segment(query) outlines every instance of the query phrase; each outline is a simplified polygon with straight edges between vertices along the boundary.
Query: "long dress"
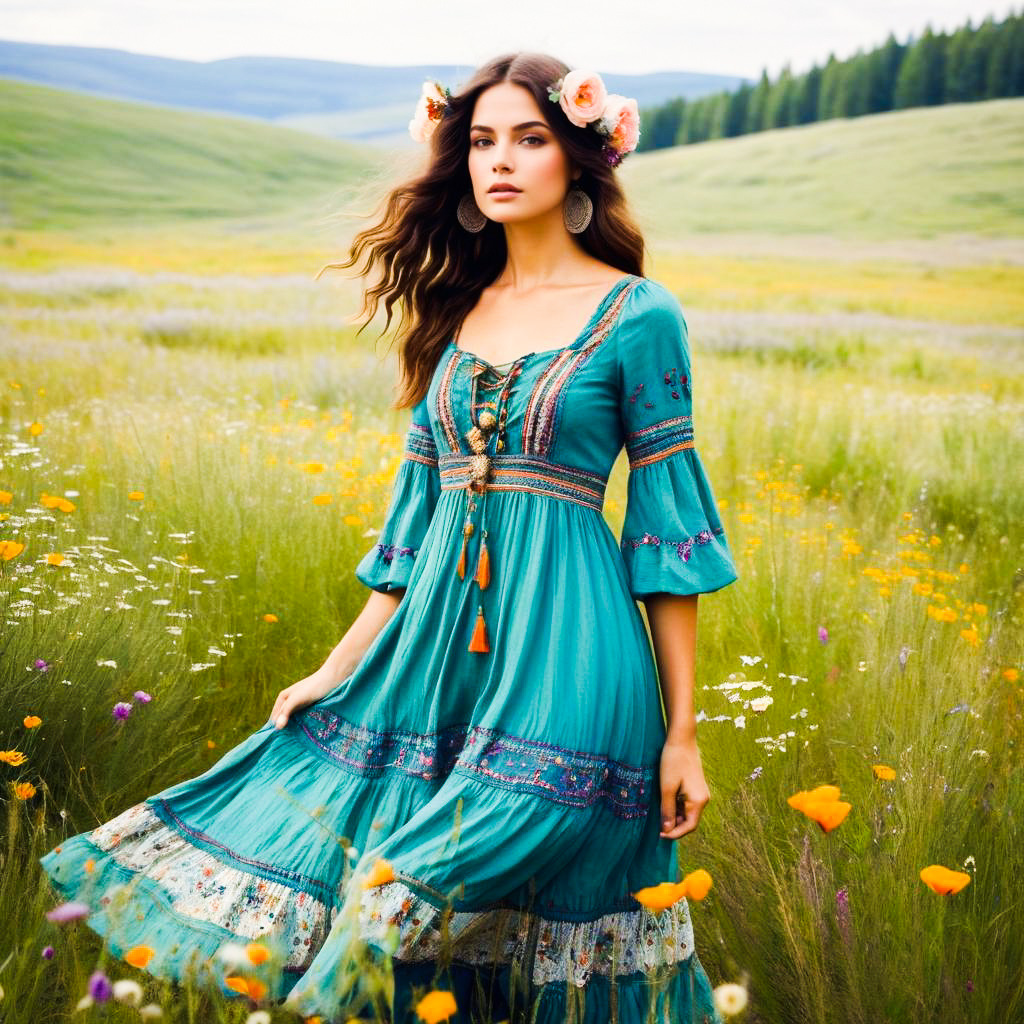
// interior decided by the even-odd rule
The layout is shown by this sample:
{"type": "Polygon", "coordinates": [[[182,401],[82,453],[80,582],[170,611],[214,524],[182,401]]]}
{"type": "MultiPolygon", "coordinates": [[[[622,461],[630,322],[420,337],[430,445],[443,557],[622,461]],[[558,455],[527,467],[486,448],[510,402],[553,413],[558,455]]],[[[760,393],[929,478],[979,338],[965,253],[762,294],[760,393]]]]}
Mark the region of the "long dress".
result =
{"type": "Polygon", "coordinates": [[[168,978],[207,971],[229,994],[219,950],[259,939],[281,958],[268,995],[305,1014],[345,1020],[365,1006],[375,968],[393,970],[394,1020],[415,1020],[415,1001],[433,987],[455,996],[455,1021],[717,1022],[709,980],[697,956],[687,900],[657,912],[639,903],[633,892],[681,877],[675,841],[660,837],[659,760],[666,732],[655,662],[637,599],[658,592],[691,594],[717,591],[738,578],[709,481],[694,445],[688,328],[680,303],[665,285],[628,273],[610,288],[577,338],[562,348],[530,352],[503,370],[448,341],[423,399],[414,408],[380,536],[356,567],[357,579],[378,592],[406,588],[403,599],[348,677],[278,730],[270,720],[201,775],[166,789],[49,851],[40,861],[60,896],[90,903],[88,923],[118,955],[141,943],[155,950],[146,970],[168,978]],[[607,478],[624,445],[629,461],[627,508],[618,544],[601,513],[607,478]]]}

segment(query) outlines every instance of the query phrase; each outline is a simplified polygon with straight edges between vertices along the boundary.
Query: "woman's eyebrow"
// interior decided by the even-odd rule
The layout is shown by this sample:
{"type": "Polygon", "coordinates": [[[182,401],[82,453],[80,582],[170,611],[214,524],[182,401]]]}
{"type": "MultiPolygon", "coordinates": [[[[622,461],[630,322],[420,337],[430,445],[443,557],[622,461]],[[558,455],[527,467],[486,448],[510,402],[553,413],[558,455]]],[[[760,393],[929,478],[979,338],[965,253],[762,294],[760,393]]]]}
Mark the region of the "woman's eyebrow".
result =
{"type": "MultiPolygon", "coordinates": [[[[536,126],[545,128],[548,126],[543,122],[534,120],[526,122],[513,126],[512,131],[518,131],[530,127],[536,126]]],[[[472,125],[470,130],[477,130],[487,132],[494,132],[491,127],[483,125],[472,125]]]]}

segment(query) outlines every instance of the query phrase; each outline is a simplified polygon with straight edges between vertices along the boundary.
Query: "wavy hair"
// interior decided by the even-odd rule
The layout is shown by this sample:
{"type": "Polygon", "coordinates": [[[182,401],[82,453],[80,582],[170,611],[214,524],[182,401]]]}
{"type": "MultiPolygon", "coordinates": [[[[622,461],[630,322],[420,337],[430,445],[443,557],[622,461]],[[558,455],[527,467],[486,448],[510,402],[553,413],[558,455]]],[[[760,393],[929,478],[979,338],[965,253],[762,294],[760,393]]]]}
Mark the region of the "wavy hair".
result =
{"type": "Polygon", "coordinates": [[[369,324],[383,300],[387,316],[382,335],[391,323],[393,306],[399,302],[402,312],[397,334],[399,342],[400,394],[393,408],[413,406],[425,395],[439,358],[483,290],[499,276],[508,258],[503,224],[489,220],[479,233],[468,233],[457,221],[457,206],[472,185],[468,167],[471,117],[478,96],[489,87],[508,81],[528,89],[572,164],[583,172],[573,186],[586,190],[594,206],[589,226],[575,237],[586,252],[625,273],[643,275],[644,239],[627,210],[626,199],[613,171],[602,154],[602,137],[589,125],[584,129],[570,122],[559,104],[550,103],[547,89],[572,69],[561,61],[544,54],[518,52],[497,57],[480,67],[460,90],[451,94],[447,111],[431,135],[429,164],[422,174],[389,190],[373,215],[378,222],[354,235],[347,260],[323,266],[317,276],[327,269],[346,269],[366,260],[360,276],[378,267],[376,283],[364,289],[361,315],[368,314],[357,335],[369,324]]]}

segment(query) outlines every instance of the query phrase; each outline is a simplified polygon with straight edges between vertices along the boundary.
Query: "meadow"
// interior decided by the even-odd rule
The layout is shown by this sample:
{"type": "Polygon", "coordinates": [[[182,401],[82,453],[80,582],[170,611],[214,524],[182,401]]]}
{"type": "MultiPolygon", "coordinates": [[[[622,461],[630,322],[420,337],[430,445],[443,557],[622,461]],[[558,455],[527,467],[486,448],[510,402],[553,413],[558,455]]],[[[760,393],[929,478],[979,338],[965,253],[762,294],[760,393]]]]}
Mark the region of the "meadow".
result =
{"type": "MultiPolygon", "coordinates": [[[[680,842],[681,870],[707,869],[714,885],[692,908],[697,948],[712,983],[738,981],[750,992],[743,1022],[821,1024],[1005,1022],[1024,1018],[1024,911],[1016,882],[1024,868],[1019,752],[1024,733],[1024,491],[1024,234],[1010,166],[1024,139],[1024,100],[975,104],[959,163],[953,141],[941,166],[910,159],[944,112],[950,141],[962,138],[966,108],[896,114],[766,133],[756,141],[775,155],[753,204],[737,166],[758,167],[746,139],[639,156],[624,179],[646,224],[663,201],[677,220],[651,238],[650,274],[679,294],[691,329],[697,444],[714,484],[741,581],[701,600],[698,663],[699,740],[712,797],[697,831],[680,842]],[[805,158],[850,136],[857,153],[871,155],[874,121],[878,176],[898,178],[905,202],[868,214],[835,198],[857,182],[832,168],[795,199],[789,183],[815,166],[805,158]],[[850,812],[828,831],[788,802],[794,793],[837,785],[850,812]],[[969,875],[960,892],[936,893],[919,873],[934,864],[969,875]],[[712,181],[723,197],[713,226],[695,193],[712,181]],[[801,216],[785,222],[779,211],[800,202],[801,216]],[[914,206],[913,195],[946,197],[914,206]]],[[[344,229],[321,215],[368,166],[339,163],[300,185],[321,198],[266,200],[255,182],[249,212],[134,217],[116,211],[160,208],[160,192],[60,203],[41,215],[63,157],[15,145],[18,174],[0,249],[3,377],[0,388],[0,752],[5,819],[0,887],[0,1019],[14,1022],[140,1018],[120,1002],[73,1013],[94,969],[138,981],[167,1022],[243,1021],[259,1004],[158,981],[112,956],[84,923],[54,924],[43,915],[55,903],[36,857],[163,787],[199,774],[265,721],[277,691],[320,666],[368,595],[352,573],[385,513],[409,413],[390,408],[396,368],[377,324],[356,336],[357,283],[315,273],[344,252],[344,229]],[[126,718],[111,715],[117,702],[134,702],[126,718]]],[[[57,126],[92,115],[110,128],[109,105],[38,92],[31,101],[57,126]]],[[[623,519],[626,471],[624,452],[613,473],[604,514],[617,537],[623,519]]],[[[236,124],[233,130],[271,154],[299,134],[236,124]]],[[[212,189],[206,211],[261,169],[244,167],[212,189]]],[[[166,139],[202,117],[174,114],[166,139]]],[[[12,116],[3,131],[17,144],[24,130],[12,116]]],[[[266,1004],[273,1020],[297,1019],[266,1004]]]]}

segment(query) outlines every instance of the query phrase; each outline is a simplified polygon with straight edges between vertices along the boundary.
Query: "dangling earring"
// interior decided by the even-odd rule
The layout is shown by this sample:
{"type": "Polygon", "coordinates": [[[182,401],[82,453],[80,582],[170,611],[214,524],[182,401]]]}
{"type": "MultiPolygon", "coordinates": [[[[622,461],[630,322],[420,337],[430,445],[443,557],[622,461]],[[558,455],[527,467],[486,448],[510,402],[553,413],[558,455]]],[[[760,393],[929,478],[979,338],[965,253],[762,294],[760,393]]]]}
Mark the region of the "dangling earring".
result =
{"type": "Polygon", "coordinates": [[[563,205],[563,220],[568,231],[578,234],[585,230],[591,221],[593,210],[593,202],[587,193],[578,187],[570,188],[563,205]]]}
{"type": "Polygon", "coordinates": [[[457,214],[457,219],[464,229],[472,233],[477,233],[483,229],[487,222],[487,218],[477,206],[472,192],[468,192],[463,196],[458,205],[457,214]]]}

